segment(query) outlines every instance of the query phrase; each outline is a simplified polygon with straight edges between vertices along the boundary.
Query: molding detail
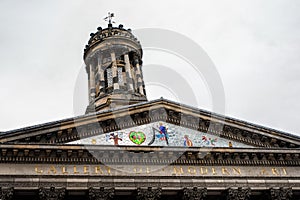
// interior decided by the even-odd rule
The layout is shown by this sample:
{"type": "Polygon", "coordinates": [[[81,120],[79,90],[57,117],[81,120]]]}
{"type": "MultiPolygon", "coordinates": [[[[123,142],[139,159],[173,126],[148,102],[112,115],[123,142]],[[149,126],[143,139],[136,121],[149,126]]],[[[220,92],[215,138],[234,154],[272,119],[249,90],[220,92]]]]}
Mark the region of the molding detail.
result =
{"type": "Polygon", "coordinates": [[[137,200],[156,200],[160,199],[162,191],[162,189],[161,188],[153,189],[151,188],[153,187],[148,187],[148,189],[144,190],[146,189],[137,188],[137,200]]]}
{"type": "Polygon", "coordinates": [[[90,189],[89,187],[89,199],[92,200],[108,200],[113,199],[113,198],[115,194],[115,189],[113,188],[108,189],[104,189],[104,187],[99,187],[101,188],[97,189],[91,187],[90,189]]]}
{"type": "Polygon", "coordinates": [[[50,187],[50,189],[47,189],[42,187],[40,188],[39,189],[39,196],[40,200],[63,200],[65,196],[65,193],[66,189],[64,188],[57,189],[54,187],[50,187]]]}
{"type": "Polygon", "coordinates": [[[241,187],[240,187],[236,189],[232,188],[229,188],[227,191],[227,200],[250,200],[251,190],[250,188],[246,188],[244,189],[241,187]]]}
{"type": "Polygon", "coordinates": [[[285,188],[281,187],[278,189],[271,188],[270,191],[271,200],[291,200],[292,198],[293,193],[291,188],[285,188]]]}
{"type": "Polygon", "coordinates": [[[183,195],[182,199],[185,200],[202,200],[206,197],[207,193],[207,189],[205,188],[199,188],[195,187],[192,189],[184,188],[183,191],[183,195]]]}
{"type": "Polygon", "coordinates": [[[3,200],[11,200],[13,196],[14,188],[10,187],[12,188],[2,189],[2,187],[0,187],[0,199],[3,200]]]}
{"type": "Polygon", "coordinates": [[[122,152],[124,151],[150,153],[148,158],[137,156],[131,159],[131,163],[149,164],[152,163],[169,164],[182,165],[192,164],[207,165],[231,165],[254,166],[300,166],[300,155],[298,150],[290,149],[245,148],[241,149],[236,149],[233,151],[229,148],[218,148],[214,149],[208,148],[191,148],[187,149],[183,147],[167,147],[161,148],[156,152],[157,147],[139,146],[90,146],[88,150],[80,146],[60,145],[56,146],[32,144],[28,145],[24,150],[24,145],[12,144],[2,144],[0,147],[0,163],[39,163],[43,164],[50,163],[71,163],[102,164],[88,151],[96,151],[100,154],[113,154],[114,158],[110,157],[105,158],[105,162],[109,164],[114,164],[117,157],[119,163],[126,164],[130,164],[122,152]],[[170,159],[170,152],[179,159],[170,159]]]}

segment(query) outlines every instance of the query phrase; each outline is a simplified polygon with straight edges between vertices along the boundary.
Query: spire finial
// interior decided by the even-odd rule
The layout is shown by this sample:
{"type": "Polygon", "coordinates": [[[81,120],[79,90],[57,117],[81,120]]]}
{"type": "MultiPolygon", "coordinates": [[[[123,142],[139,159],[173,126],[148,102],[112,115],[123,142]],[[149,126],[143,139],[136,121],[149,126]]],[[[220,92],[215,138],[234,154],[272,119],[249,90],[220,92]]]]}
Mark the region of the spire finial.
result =
{"type": "Polygon", "coordinates": [[[104,18],[104,20],[109,22],[109,24],[115,23],[116,22],[112,21],[113,16],[114,18],[114,13],[112,13],[108,12],[108,16],[104,18]]]}

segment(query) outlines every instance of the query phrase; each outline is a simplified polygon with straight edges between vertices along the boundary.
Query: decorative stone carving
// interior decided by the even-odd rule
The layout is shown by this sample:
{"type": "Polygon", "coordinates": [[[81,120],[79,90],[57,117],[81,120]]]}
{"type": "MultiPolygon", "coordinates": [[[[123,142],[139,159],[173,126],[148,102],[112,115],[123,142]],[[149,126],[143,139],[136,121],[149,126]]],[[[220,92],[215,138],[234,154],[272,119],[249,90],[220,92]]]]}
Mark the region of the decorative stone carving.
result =
{"type": "Polygon", "coordinates": [[[65,195],[65,188],[56,189],[55,187],[50,187],[50,189],[47,189],[42,187],[40,188],[39,189],[39,198],[42,200],[63,200],[65,195]]]}
{"type": "Polygon", "coordinates": [[[115,193],[115,189],[113,188],[108,189],[104,189],[104,187],[100,187],[100,189],[96,189],[91,187],[90,189],[89,187],[89,199],[92,200],[108,200],[113,199],[115,193]]]}
{"type": "Polygon", "coordinates": [[[0,186],[0,199],[3,200],[11,200],[13,196],[13,191],[15,190],[11,187],[12,188],[2,189],[0,186]]]}
{"type": "Polygon", "coordinates": [[[271,200],[288,200],[292,199],[292,194],[293,196],[292,189],[290,188],[284,188],[282,187],[278,189],[271,188],[270,191],[271,200]]]}
{"type": "Polygon", "coordinates": [[[192,189],[184,188],[183,191],[183,198],[181,199],[186,200],[202,200],[206,197],[207,193],[207,189],[205,188],[199,188],[195,187],[192,189]]]}
{"type": "Polygon", "coordinates": [[[146,190],[140,189],[142,188],[137,188],[137,200],[156,200],[160,199],[162,191],[162,189],[161,188],[153,189],[151,188],[153,187],[148,187],[148,189],[146,190]]]}
{"type": "Polygon", "coordinates": [[[236,189],[232,188],[229,188],[227,191],[227,200],[250,200],[251,191],[250,188],[246,188],[244,189],[240,187],[236,189]]]}

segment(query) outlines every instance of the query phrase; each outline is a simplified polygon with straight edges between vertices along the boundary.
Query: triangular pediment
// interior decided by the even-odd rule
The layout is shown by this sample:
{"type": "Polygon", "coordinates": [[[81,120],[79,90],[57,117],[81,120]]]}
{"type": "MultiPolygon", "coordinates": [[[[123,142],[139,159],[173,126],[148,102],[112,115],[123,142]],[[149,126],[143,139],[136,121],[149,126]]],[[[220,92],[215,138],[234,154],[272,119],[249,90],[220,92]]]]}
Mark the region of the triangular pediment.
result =
{"type": "Polygon", "coordinates": [[[223,116],[167,100],[163,99],[156,100],[127,106],[112,110],[104,111],[48,123],[2,133],[0,136],[0,143],[39,144],[84,144],[107,145],[114,144],[114,137],[121,137],[118,141],[118,145],[136,145],[163,146],[167,145],[166,140],[162,139],[160,127],[160,123],[169,130],[167,132],[169,139],[169,146],[174,146],[213,147],[234,147],[295,148],[300,147],[300,138],[293,135],[243,121],[223,116]],[[135,139],[132,137],[145,137],[143,142],[139,141],[131,142],[135,139]]]}

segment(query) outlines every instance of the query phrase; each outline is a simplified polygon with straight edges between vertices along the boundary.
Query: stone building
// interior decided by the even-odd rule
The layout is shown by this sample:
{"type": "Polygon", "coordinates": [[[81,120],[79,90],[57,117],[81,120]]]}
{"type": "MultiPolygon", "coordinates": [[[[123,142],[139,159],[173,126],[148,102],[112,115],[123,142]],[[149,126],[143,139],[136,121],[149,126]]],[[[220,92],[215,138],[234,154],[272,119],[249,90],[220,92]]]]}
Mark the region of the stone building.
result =
{"type": "Polygon", "coordinates": [[[290,134],[213,113],[164,99],[147,101],[142,69],[142,61],[143,51],[140,43],[130,30],[120,25],[115,28],[110,22],[107,28],[98,28],[97,32],[92,34],[84,52],[84,59],[88,75],[89,101],[85,115],[0,133],[0,199],[5,200],[15,199],[78,200],[88,199],[93,200],[126,199],[151,200],[161,199],[208,200],[241,200],[258,199],[283,200],[300,199],[300,149],[300,138],[290,134]]]}

